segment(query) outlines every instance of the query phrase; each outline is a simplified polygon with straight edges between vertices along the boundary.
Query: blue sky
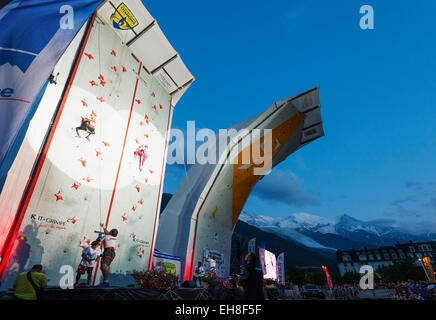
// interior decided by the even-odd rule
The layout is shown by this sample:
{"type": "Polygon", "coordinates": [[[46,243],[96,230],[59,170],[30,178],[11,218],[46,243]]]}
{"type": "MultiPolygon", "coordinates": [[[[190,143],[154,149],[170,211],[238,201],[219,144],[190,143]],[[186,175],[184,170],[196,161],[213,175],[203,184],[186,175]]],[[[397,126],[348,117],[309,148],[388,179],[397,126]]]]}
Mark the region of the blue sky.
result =
{"type": "MultiPolygon", "coordinates": [[[[195,119],[197,127],[214,129],[227,128],[265,110],[276,101],[319,86],[325,132],[326,136],[298,151],[274,169],[272,174],[257,185],[245,208],[249,212],[274,216],[285,216],[299,211],[327,217],[334,217],[346,213],[362,220],[392,219],[417,228],[436,226],[432,221],[436,215],[436,146],[434,121],[436,117],[436,28],[434,24],[436,2],[427,0],[405,1],[365,1],[345,0],[229,1],[223,0],[218,2],[200,1],[167,2],[147,0],[146,6],[197,79],[176,107],[172,127],[186,128],[186,121],[195,119]],[[363,30],[359,28],[360,7],[366,3],[374,7],[375,30],[363,30]],[[276,185],[276,180],[287,181],[285,187],[276,185]]],[[[174,193],[185,172],[175,165],[167,167],[164,191],[174,193]]]]}

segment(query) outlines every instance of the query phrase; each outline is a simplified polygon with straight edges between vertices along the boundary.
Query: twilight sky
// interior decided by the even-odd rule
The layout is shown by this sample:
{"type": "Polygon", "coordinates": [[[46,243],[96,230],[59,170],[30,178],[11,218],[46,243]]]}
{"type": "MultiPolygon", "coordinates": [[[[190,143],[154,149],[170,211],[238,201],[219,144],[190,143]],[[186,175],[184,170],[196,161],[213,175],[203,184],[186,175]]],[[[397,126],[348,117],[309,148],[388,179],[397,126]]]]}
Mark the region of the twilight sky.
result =
{"type": "MultiPolygon", "coordinates": [[[[216,132],[221,128],[227,128],[265,110],[277,101],[319,85],[325,136],[299,151],[278,166],[256,186],[245,207],[248,212],[273,216],[285,216],[297,212],[306,212],[320,216],[333,217],[346,213],[362,220],[393,219],[415,230],[436,229],[436,146],[434,121],[436,117],[436,28],[434,22],[436,2],[427,0],[405,1],[308,0],[232,1],[223,0],[218,2],[185,0],[176,2],[146,1],[146,6],[197,79],[175,108],[173,127],[186,129],[186,121],[195,120],[198,128],[210,128],[216,132]],[[366,3],[374,7],[375,30],[363,30],[359,28],[360,7],[366,3]]],[[[185,173],[180,166],[167,166],[164,192],[174,193],[185,173]]]]}

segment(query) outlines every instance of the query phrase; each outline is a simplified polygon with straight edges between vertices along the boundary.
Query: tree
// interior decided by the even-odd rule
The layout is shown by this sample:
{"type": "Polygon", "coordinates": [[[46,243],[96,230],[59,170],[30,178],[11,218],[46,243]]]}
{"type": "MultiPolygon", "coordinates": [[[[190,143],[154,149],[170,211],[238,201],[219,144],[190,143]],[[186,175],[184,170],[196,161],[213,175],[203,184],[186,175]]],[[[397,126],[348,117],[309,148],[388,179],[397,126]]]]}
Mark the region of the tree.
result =
{"type": "Polygon", "coordinates": [[[402,260],[396,261],[391,265],[387,266],[381,266],[377,268],[376,272],[376,279],[380,281],[387,282],[391,282],[411,280],[427,280],[426,276],[421,266],[417,265],[415,259],[408,257],[402,260]]]}

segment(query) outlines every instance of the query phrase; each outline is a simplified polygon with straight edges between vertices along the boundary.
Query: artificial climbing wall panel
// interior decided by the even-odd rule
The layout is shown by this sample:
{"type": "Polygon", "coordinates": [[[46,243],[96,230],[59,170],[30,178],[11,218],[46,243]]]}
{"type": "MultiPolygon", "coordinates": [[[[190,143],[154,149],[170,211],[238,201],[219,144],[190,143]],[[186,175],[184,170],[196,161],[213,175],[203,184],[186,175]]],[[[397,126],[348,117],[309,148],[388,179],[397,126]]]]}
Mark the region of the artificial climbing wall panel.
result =
{"type": "MultiPolygon", "coordinates": [[[[44,161],[20,227],[21,240],[17,240],[5,275],[6,282],[10,282],[19,271],[37,263],[42,263],[50,285],[57,286],[62,275],[59,271],[62,265],[70,265],[75,269],[80,262],[82,249],[98,236],[97,232],[101,231],[100,223],[107,224],[108,229],[116,228],[119,232],[116,256],[110,268],[111,285],[124,285],[132,283],[131,271],[148,269],[156,230],[166,157],[167,134],[171,124],[172,113],[169,94],[147,71],[109,26],[96,19],[91,29],[73,77],[72,85],[68,91],[44,161]],[[88,137],[88,132],[75,129],[81,126],[81,118],[94,118],[95,132],[88,137]],[[134,155],[139,146],[147,146],[147,157],[141,168],[139,157],[134,155]],[[20,241],[25,241],[26,246],[20,245],[20,241]]],[[[94,268],[93,283],[100,283],[100,271],[94,268]]]]}

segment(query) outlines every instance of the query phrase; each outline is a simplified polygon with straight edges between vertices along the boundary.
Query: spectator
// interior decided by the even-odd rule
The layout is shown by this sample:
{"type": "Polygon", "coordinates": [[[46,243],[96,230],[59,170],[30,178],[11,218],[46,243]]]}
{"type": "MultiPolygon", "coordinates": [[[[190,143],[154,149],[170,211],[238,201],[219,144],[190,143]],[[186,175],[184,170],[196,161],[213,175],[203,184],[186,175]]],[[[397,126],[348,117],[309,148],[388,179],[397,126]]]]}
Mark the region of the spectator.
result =
{"type": "Polygon", "coordinates": [[[246,300],[265,300],[265,296],[263,290],[263,274],[261,269],[256,267],[258,260],[258,256],[254,253],[248,253],[245,258],[246,265],[242,266],[241,274],[238,281],[238,285],[243,288],[244,296],[246,300]]]}
{"type": "Polygon", "coordinates": [[[42,300],[43,291],[47,285],[47,280],[46,275],[42,273],[42,265],[36,263],[29,272],[24,272],[18,275],[14,283],[15,292],[14,295],[16,299],[23,300],[42,300]]]}

